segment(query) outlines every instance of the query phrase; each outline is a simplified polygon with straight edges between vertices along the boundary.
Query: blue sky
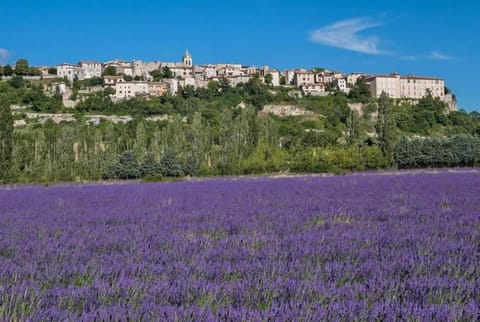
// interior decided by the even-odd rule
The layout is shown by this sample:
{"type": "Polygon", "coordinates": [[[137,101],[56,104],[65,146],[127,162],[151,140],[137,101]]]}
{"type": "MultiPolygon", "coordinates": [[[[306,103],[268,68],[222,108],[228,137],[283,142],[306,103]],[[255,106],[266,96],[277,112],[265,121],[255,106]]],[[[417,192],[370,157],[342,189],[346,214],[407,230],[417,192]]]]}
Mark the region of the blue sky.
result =
{"type": "Polygon", "coordinates": [[[248,0],[238,1],[163,1],[141,0],[132,1],[110,0],[47,1],[39,0],[0,0],[2,30],[0,34],[0,63],[13,63],[19,58],[27,58],[32,65],[52,65],[65,62],[75,63],[79,60],[97,60],[104,61],[116,58],[131,59],[177,61],[188,47],[195,64],[228,62],[261,66],[267,65],[280,69],[299,67],[311,68],[317,66],[348,72],[387,73],[393,72],[442,77],[458,97],[459,106],[469,111],[480,110],[480,94],[477,75],[480,70],[480,42],[478,38],[480,31],[480,1],[407,0],[399,1],[309,1],[305,0],[287,1],[248,0]]]}

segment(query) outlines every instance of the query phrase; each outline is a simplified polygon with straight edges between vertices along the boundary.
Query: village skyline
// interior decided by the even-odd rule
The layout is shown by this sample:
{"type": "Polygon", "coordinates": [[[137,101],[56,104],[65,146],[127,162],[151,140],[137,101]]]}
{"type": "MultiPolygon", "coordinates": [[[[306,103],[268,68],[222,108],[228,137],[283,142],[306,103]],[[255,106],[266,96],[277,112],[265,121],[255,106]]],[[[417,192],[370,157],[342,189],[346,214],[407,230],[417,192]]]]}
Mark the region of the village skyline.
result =
{"type": "Polygon", "coordinates": [[[54,91],[58,87],[63,97],[63,104],[67,107],[75,107],[79,101],[70,82],[92,80],[91,84],[101,85],[90,87],[89,91],[107,90],[113,100],[122,100],[138,97],[153,98],[167,94],[175,95],[188,87],[194,89],[230,86],[234,87],[249,82],[255,78],[273,88],[281,86],[299,90],[294,95],[328,96],[338,91],[348,95],[353,88],[359,86],[370,92],[371,97],[379,98],[385,92],[390,98],[400,101],[416,102],[422,98],[430,95],[441,100],[451,112],[458,109],[456,95],[446,85],[445,79],[439,77],[413,74],[401,75],[395,72],[379,74],[358,73],[348,73],[317,67],[310,69],[300,68],[280,70],[266,66],[259,67],[241,64],[195,64],[192,56],[187,49],[179,60],[172,62],[160,60],[150,61],[117,59],[104,62],[88,60],[80,60],[77,64],[65,63],[49,66],[30,66],[28,59],[18,59],[13,69],[12,65],[0,66],[0,75],[10,79],[14,75],[38,80],[47,79],[57,79],[50,91],[54,91]],[[64,82],[58,83],[62,78],[64,82]]]}
{"type": "Polygon", "coordinates": [[[410,0],[399,3],[359,2],[346,0],[340,8],[334,3],[322,3],[305,0],[293,2],[244,1],[240,2],[192,1],[153,3],[145,0],[116,2],[108,0],[97,3],[87,0],[72,3],[57,1],[15,1],[7,0],[0,3],[0,11],[7,13],[2,17],[5,27],[0,44],[0,64],[12,63],[21,58],[27,58],[32,65],[53,65],[65,62],[75,63],[83,59],[105,61],[116,59],[152,61],[156,60],[177,61],[179,53],[189,49],[195,57],[196,64],[224,63],[257,66],[267,65],[280,70],[321,67],[346,73],[361,72],[373,74],[397,73],[435,76],[448,80],[448,87],[457,94],[459,107],[471,111],[480,108],[480,98],[478,94],[475,74],[470,72],[479,65],[476,55],[480,50],[480,44],[473,41],[480,26],[474,14],[480,10],[480,2],[464,1],[461,5],[448,1],[429,1],[417,2],[410,0]]]}

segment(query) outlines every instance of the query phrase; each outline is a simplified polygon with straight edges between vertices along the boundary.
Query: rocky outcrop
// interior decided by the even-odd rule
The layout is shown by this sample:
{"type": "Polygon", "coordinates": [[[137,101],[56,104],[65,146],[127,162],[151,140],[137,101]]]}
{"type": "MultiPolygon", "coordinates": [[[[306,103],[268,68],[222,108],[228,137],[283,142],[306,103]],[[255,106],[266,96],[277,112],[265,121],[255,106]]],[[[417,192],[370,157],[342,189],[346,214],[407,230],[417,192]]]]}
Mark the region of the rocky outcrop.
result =
{"type": "MultiPolygon", "coordinates": [[[[14,120],[14,126],[18,127],[27,125],[26,120],[32,120],[34,124],[37,122],[43,125],[47,120],[51,120],[55,123],[58,124],[62,122],[75,122],[76,120],[74,114],[68,113],[60,113],[56,114],[50,113],[41,113],[27,112],[13,111],[13,114],[18,115],[22,115],[24,119],[14,120]]],[[[84,115],[85,123],[93,125],[98,125],[102,120],[105,121],[111,122],[115,124],[123,123],[124,124],[129,122],[133,120],[133,117],[128,115],[123,116],[115,115],[84,115]]],[[[157,115],[155,116],[151,116],[146,118],[147,121],[157,122],[164,121],[171,121],[173,116],[167,115],[157,115]]],[[[183,117],[181,121],[185,123],[187,122],[187,118],[183,117]]]]}
{"type": "Polygon", "coordinates": [[[309,116],[314,115],[314,113],[303,108],[298,106],[292,105],[267,105],[263,108],[262,112],[266,114],[272,114],[278,116],[284,117],[291,116],[309,116]]]}

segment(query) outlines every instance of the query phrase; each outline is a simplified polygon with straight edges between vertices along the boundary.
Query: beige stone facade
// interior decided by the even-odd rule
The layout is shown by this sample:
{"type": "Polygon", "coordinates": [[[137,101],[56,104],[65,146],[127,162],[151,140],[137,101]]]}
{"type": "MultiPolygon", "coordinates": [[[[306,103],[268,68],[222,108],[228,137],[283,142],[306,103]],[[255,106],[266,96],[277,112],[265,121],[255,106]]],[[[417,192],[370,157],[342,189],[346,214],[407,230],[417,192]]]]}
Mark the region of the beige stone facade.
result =
{"type": "Polygon", "coordinates": [[[445,84],[443,79],[428,77],[406,76],[400,78],[401,92],[401,98],[415,99],[419,99],[425,96],[430,92],[433,97],[440,97],[443,101],[445,94],[445,84]]]}
{"type": "Polygon", "coordinates": [[[373,97],[378,97],[384,92],[391,98],[395,99],[399,99],[401,97],[401,93],[400,76],[398,75],[379,75],[367,80],[370,83],[371,93],[373,97]]]}
{"type": "Polygon", "coordinates": [[[116,93],[115,94],[115,98],[120,99],[125,99],[132,98],[138,96],[148,95],[149,93],[149,84],[146,82],[118,82],[115,86],[116,93]]]}
{"type": "Polygon", "coordinates": [[[319,95],[326,93],[325,90],[325,85],[320,83],[321,84],[307,84],[302,86],[302,91],[303,89],[304,94],[319,95]]]}
{"type": "Polygon", "coordinates": [[[348,84],[355,85],[359,79],[367,76],[366,74],[362,73],[350,73],[352,74],[347,75],[347,82],[348,84]]]}
{"type": "Polygon", "coordinates": [[[66,64],[61,64],[56,66],[57,70],[57,75],[62,78],[66,77],[69,81],[77,80],[81,80],[85,79],[85,73],[83,69],[78,66],[73,64],[69,64],[65,63],[66,64]]]}
{"type": "Polygon", "coordinates": [[[293,83],[298,87],[302,87],[305,85],[310,85],[315,84],[315,74],[312,72],[304,70],[299,70],[295,72],[293,83]]]}
{"type": "Polygon", "coordinates": [[[152,97],[156,97],[161,96],[167,93],[168,90],[166,84],[162,82],[149,82],[148,84],[149,92],[149,96],[152,97]]]}
{"type": "Polygon", "coordinates": [[[88,79],[96,77],[101,77],[102,71],[102,66],[100,62],[92,61],[81,61],[77,64],[84,70],[84,79],[88,79]]]}
{"type": "Polygon", "coordinates": [[[444,92],[445,83],[443,79],[431,77],[424,77],[411,75],[403,76],[396,74],[389,75],[380,75],[365,79],[370,83],[372,96],[379,97],[383,91],[391,98],[396,99],[406,99],[417,100],[426,96],[430,92],[433,97],[438,97],[443,100],[445,95],[444,92]]]}

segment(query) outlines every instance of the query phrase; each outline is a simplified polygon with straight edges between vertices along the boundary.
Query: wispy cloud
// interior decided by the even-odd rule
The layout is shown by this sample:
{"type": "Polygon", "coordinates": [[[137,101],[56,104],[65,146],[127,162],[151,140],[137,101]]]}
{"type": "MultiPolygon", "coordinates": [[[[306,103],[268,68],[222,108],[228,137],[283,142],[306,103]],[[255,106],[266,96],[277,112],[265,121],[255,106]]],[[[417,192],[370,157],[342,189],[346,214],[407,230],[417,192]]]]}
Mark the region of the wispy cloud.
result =
{"type": "Polygon", "coordinates": [[[428,57],[429,59],[438,60],[450,60],[454,59],[454,58],[443,54],[437,51],[432,51],[428,57]]]}
{"type": "Polygon", "coordinates": [[[396,59],[413,62],[416,61],[434,60],[443,61],[455,60],[456,58],[434,50],[427,54],[401,55],[391,52],[379,48],[380,40],[376,35],[366,35],[362,32],[377,27],[382,26],[381,15],[377,18],[369,17],[361,17],[348,19],[335,22],[315,30],[310,35],[310,41],[324,45],[372,55],[392,54],[396,59]]]}
{"type": "Polygon", "coordinates": [[[360,34],[362,31],[383,25],[381,21],[366,17],[361,18],[356,18],[339,21],[325,26],[316,30],[311,33],[310,40],[314,42],[329,46],[335,47],[362,53],[378,55],[387,53],[386,51],[379,49],[379,39],[375,36],[365,36],[360,34]]]}
{"type": "Polygon", "coordinates": [[[431,53],[422,55],[409,55],[397,57],[399,60],[410,61],[416,61],[435,60],[441,60],[445,61],[449,60],[453,60],[456,58],[449,56],[448,56],[437,51],[432,51],[431,53]]]}
{"type": "Polygon", "coordinates": [[[3,64],[5,63],[7,59],[10,55],[10,52],[6,49],[0,48],[0,63],[3,64]]]}

